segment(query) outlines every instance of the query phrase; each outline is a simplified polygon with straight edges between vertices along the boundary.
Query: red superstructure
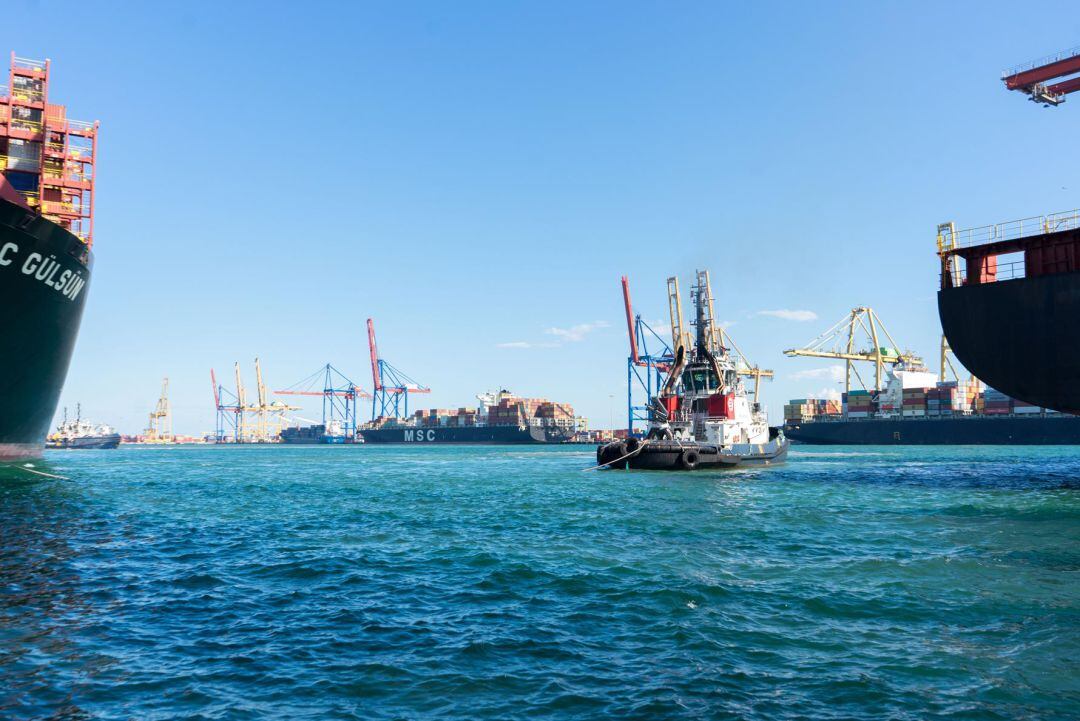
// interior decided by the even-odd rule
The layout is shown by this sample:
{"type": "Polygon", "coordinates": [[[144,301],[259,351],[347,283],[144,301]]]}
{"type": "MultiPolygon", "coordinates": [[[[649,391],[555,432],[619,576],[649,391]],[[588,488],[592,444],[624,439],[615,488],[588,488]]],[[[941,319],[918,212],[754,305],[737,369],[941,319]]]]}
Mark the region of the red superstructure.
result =
{"type": "Polygon", "coordinates": [[[1080,48],[1075,48],[1004,72],[1002,78],[1008,90],[1020,90],[1030,96],[1030,100],[1048,105],[1056,106],[1064,102],[1067,94],[1080,90],[1080,77],[1066,77],[1080,73],[1080,48]],[[1047,86],[1046,82],[1061,78],[1068,78],[1047,86]]]}
{"type": "Polygon", "coordinates": [[[50,62],[19,58],[12,52],[7,87],[0,87],[0,170],[9,185],[20,193],[28,205],[50,220],[69,230],[89,246],[93,243],[94,171],[99,123],[68,119],[65,106],[49,102],[50,62]]]}

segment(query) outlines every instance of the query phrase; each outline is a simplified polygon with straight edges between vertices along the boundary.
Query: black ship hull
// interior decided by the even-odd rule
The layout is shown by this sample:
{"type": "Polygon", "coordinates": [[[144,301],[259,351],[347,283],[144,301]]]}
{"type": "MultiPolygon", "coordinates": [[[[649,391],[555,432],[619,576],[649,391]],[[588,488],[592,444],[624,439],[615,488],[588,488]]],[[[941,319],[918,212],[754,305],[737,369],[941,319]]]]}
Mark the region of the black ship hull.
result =
{"type": "Polygon", "coordinates": [[[793,442],[824,445],[1069,445],[1080,444],[1080,417],[1068,415],[1032,415],[1011,416],[979,416],[944,418],[870,419],[827,421],[817,421],[785,426],[785,433],[793,442]]]}
{"type": "Polygon", "coordinates": [[[366,443],[379,444],[408,444],[412,445],[435,444],[529,444],[558,443],[569,441],[570,435],[560,430],[537,427],[522,428],[515,426],[421,427],[390,427],[359,431],[366,443]]]}
{"type": "Polygon", "coordinates": [[[782,435],[776,435],[765,444],[736,444],[729,447],[720,448],[713,444],[670,440],[642,440],[635,438],[624,441],[616,441],[597,447],[597,464],[614,469],[667,470],[720,470],[747,467],[779,465],[786,461],[790,442],[782,435]]]}
{"type": "Polygon", "coordinates": [[[0,318],[0,461],[40,457],[67,373],[83,312],[92,265],[92,254],[81,240],[56,224],[0,198],[0,318]]]}
{"type": "Polygon", "coordinates": [[[938,307],[943,330],[955,355],[964,366],[989,386],[1009,396],[1038,406],[1080,414],[1080,273],[1073,272],[1039,276],[943,289],[938,294],[938,307]]]}

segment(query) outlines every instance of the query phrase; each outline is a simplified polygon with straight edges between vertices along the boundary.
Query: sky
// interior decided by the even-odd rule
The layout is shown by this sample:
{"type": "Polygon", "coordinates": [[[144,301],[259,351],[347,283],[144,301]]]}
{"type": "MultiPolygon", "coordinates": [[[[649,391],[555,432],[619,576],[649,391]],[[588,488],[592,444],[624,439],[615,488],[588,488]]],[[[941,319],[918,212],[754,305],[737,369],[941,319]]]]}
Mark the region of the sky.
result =
{"type": "MultiPolygon", "coordinates": [[[[365,320],[374,317],[381,356],[433,391],[413,407],[474,405],[476,393],[500,387],[570,403],[596,427],[624,424],[627,341],[619,278],[629,275],[636,312],[660,326],[667,316],[665,278],[710,269],[720,319],[750,359],[777,373],[763,394],[775,423],[786,399],[839,391],[834,362],[786,358],[783,349],[804,345],[858,305],[874,306],[897,342],[937,364],[935,227],[946,220],[968,227],[1080,207],[1079,99],[1047,110],[1002,87],[1001,70],[1078,44],[1080,16],[1071,2],[1030,2],[1021,16],[1006,2],[744,3],[698,2],[77,2],[5,0],[6,50],[53,61],[51,93],[75,119],[100,120],[94,279],[61,407],[81,402],[84,415],[134,434],[144,428],[164,376],[169,376],[175,430],[195,434],[214,428],[210,368],[228,378],[239,360],[251,389],[257,355],[271,390],[287,387],[329,362],[370,391],[365,320]]],[[[318,419],[318,407],[309,403],[297,416],[318,419]]]]}

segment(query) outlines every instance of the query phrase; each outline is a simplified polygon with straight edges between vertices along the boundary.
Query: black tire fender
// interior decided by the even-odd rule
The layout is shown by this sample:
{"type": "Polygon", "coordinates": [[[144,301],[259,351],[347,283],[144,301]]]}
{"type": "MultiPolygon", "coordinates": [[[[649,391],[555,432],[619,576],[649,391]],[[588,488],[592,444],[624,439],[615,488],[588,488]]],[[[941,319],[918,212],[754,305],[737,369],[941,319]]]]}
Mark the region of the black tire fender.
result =
{"type": "Polygon", "coordinates": [[[626,468],[627,464],[625,457],[627,453],[626,447],[624,443],[613,443],[608,446],[608,455],[605,459],[605,463],[611,468],[620,470],[626,468]]]}
{"type": "Polygon", "coordinates": [[[642,447],[642,442],[639,438],[631,436],[627,439],[625,443],[626,453],[635,453],[642,447]]]}
{"type": "Polygon", "coordinates": [[[699,453],[693,449],[688,449],[681,453],[678,460],[680,466],[686,470],[694,470],[698,465],[700,458],[699,453]]]}

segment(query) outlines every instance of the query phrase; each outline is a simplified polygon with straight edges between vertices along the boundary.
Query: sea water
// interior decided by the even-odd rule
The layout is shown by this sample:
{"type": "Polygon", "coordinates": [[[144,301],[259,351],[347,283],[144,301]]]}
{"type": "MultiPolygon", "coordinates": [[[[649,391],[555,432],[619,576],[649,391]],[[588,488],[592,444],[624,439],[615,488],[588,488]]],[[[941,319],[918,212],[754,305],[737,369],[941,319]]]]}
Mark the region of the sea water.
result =
{"type": "Polygon", "coordinates": [[[251,447],[146,448],[49,453],[37,469],[66,479],[14,473],[0,480],[0,718],[202,719],[593,718],[1065,719],[1080,716],[1080,450],[1068,448],[799,447],[782,468],[688,473],[583,470],[595,462],[592,447],[251,447]]]}

